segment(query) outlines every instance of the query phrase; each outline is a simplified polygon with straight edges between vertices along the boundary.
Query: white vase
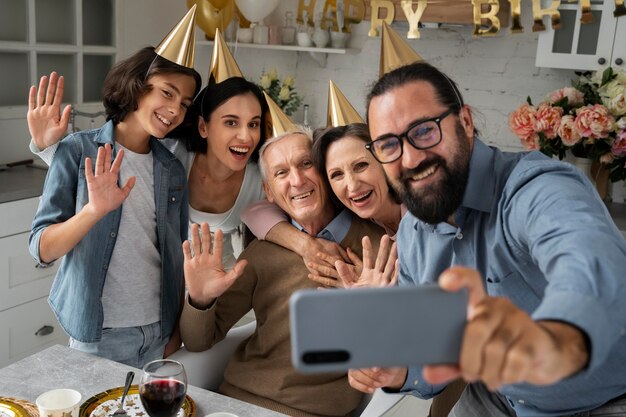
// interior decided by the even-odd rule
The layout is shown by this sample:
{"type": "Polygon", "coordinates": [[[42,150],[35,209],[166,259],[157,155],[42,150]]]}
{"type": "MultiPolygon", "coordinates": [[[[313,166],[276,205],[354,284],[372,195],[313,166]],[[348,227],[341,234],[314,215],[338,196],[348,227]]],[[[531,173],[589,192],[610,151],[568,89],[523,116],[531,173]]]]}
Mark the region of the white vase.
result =
{"type": "Polygon", "coordinates": [[[313,41],[316,46],[317,47],[321,48],[326,47],[330,39],[330,36],[328,31],[320,28],[316,28],[313,35],[313,41]]]}
{"type": "Polygon", "coordinates": [[[593,179],[591,175],[591,167],[592,161],[588,158],[574,157],[573,160],[573,165],[574,165],[579,169],[593,182],[593,179]]]}

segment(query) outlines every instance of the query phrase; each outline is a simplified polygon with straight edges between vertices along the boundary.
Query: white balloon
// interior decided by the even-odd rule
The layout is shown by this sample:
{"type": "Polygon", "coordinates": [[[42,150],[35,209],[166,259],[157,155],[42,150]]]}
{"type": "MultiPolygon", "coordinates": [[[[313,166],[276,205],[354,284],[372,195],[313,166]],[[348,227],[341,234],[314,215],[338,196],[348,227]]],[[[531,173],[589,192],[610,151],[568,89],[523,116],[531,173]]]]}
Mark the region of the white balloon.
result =
{"type": "Polygon", "coordinates": [[[235,2],[240,11],[247,20],[257,23],[261,21],[271,13],[278,5],[280,0],[235,0],[235,2]]]}

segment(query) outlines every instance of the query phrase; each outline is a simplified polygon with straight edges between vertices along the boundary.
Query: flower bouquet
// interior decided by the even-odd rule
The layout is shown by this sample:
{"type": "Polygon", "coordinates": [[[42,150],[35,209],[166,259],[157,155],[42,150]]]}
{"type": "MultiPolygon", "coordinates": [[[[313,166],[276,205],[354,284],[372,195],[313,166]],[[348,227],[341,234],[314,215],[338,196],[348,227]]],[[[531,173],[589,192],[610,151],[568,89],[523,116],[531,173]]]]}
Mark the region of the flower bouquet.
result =
{"type": "Polygon", "coordinates": [[[571,86],[551,92],[546,99],[537,106],[533,105],[529,96],[527,102],[511,113],[509,117],[509,127],[520,139],[525,148],[531,150],[537,149],[549,156],[556,156],[562,160],[568,151],[578,158],[588,158],[592,161],[600,164],[609,171],[609,179],[613,182],[626,179],[626,73],[608,68],[604,71],[577,73],[580,77],[571,86]]]}
{"type": "Polygon", "coordinates": [[[302,97],[297,94],[294,85],[295,81],[293,77],[289,76],[282,81],[280,80],[276,69],[273,69],[268,72],[263,72],[260,78],[259,87],[269,95],[272,99],[283,111],[288,116],[290,116],[298,109],[302,102],[302,97]]]}

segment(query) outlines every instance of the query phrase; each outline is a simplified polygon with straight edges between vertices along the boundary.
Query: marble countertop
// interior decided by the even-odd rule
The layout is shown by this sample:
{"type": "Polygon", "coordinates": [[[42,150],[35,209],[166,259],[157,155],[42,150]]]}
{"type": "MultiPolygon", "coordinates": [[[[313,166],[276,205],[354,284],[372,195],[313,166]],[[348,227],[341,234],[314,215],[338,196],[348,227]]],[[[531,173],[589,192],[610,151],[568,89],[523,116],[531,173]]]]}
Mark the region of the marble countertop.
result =
{"type": "MultiPolygon", "coordinates": [[[[0,369],[0,395],[33,401],[42,393],[53,388],[73,388],[81,393],[83,402],[100,392],[123,385],[128,370],[135,370],[137,382],[141,370],[115,362],[76,351],[60,345],[55,345],[22,360],[0,369]]],[[[214,412],[230,412],[240,417],[286,417],[285,415],[190,385],[187,392],[197,406],[195,417],[201,417],[214,412]]]]}
{"type": "Polygon", "coordinates": [[[45,179],[48,170],[38,165],[23,165],[10,168],[0,172],[0,203],[4,203],[12,201],[41,196],[45,179]]]}

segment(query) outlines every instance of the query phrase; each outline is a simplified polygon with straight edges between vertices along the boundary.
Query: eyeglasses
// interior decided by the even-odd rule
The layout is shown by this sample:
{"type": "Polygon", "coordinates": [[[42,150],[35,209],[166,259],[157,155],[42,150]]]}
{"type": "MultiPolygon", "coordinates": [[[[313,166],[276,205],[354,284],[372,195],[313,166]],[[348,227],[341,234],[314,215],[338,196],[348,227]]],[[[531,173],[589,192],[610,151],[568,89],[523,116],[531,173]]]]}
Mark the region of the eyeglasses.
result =
{"type": "Polygon", "coordinates": [[[405,132],[398,135],[389,134],[379,138],[365,145],[366,148],[371,152],[375,159],[384,164],[393,162],[397,160],[402,156],[403,150],[403,137],[416,149],[423,150],[434,147],[440,143],[442,139],[442,135],[440,123],[444,118],[453,113],[453,109],[450,108],[439,116],[424,120],[419,121],[411,124],[405,132]]]}

